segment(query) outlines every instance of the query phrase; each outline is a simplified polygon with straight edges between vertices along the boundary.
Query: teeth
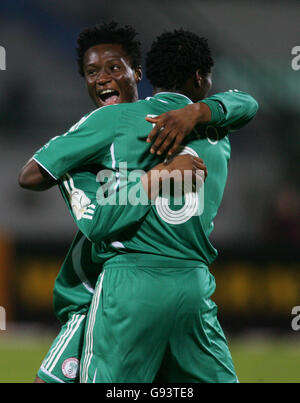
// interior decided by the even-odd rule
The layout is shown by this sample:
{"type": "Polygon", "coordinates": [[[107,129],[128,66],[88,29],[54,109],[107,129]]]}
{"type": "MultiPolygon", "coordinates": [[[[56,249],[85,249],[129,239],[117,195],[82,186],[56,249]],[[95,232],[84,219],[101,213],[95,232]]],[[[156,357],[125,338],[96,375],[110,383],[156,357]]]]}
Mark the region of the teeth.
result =
{"type": "Polygon", "coordinates": [[[114,90],[108,89],[107,90],[103,90],[98,93],[101,95],[103,95],[109,93],[114,92],[114,90]]]}

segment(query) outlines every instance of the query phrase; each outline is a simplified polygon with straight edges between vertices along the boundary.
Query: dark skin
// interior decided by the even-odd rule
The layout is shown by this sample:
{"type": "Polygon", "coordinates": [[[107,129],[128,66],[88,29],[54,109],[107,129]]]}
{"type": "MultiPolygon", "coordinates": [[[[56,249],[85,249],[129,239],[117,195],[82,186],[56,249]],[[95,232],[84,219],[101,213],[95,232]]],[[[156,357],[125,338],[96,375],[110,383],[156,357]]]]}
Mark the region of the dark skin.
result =
{"type": "Polygon", "coordinates": [[[205,180],[207,176],[207,169],[204,162],[201,158],[190,156],[192,155],[179,155],[166,161],[166,162],[159,164],[141,177],[141,181],[148,196],[148,199],[154,201],[159,194],[164,180],[169,180],[171,172],[177,172],[178,174],[174,177],[175,183],[183,182],[184,172],[187,171],[191,172],[192,176],[192,184],[195,185],[197,181],[197,179],[202,178],[201,182],[205,180]]]}
{"type": "Polygon", "coordinates": [[[141,81],[142,77],[141,65],[133,69],[131,60],[123,49],[121,45],[117,44],[99,44],[88,49],[84,56],[84,76],[89,96],[97,107],[107,106],[113,104],[137,102],[138,98],[137,84],[141,81]]]}
{"type": "MultiPolygon", "coordinates": [[[[141,67],[133,69],[130,58],[126,54],[121,45],[117,44],[99,44],[88,49],[84,57],[84,76],[89,95],[97,107],[108,105],[115,103],[134,102],[138,99],[137,85],[141,80],[142,76],[141,67]]],[[[180,110],[167,112],[155,118],[146,118],[146,120],[155,125],[149,134],[147,141],[153,142],[150,152],[162,155],[169,149],[168,156],[174,155],[185,137],[197,124],[209,122],[211,116],[209,107],[202,102],[189,105],[180,110]]],[[[21,187],[36,191],[44,191],[58,184],[49,174],[33,160],[29,160],[21,170],[19,176],[19,183],[21,187]]],[[[211,85],[211,76],[203,76],[197,71],[194,76],[187,81],[185,88],[173,90],[184,94],[194,101],[202,99],[207,95],[211,85]]],[[[154,93],[166,90],[156,89],[154,93]]]]}

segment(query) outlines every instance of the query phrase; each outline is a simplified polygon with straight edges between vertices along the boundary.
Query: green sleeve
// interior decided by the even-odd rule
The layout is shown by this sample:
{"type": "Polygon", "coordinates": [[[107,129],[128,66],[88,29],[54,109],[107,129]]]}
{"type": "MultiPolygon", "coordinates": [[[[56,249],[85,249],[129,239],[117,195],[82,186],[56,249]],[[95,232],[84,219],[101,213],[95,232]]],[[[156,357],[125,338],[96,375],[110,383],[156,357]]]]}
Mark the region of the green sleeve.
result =
{"type": "Polygon", "coordinates": [[[112,119],[112,111],[107,108],[98,109],[83,118],[66,133],[60,136],[55,137],[51,140],[34,154],[33,159],[47,171],[54,179],[58,179],[65,173],[75,168],[94,163],[99,163],[107,148],[113,142],[114,128],[117,119],[112,119]]]}
{"type": "Polygon", "coordinates": [[[228,90],[230,91],[216,94],[201,101],[205,103],[209,106],[212,115],[211,120],[209,123],[213,125],[226,128],[230,131],[234,131],[246,125],[255,115],[258,109],[258,103],[252,96],[244,92],[236,90],[228,90]]]}
{"type": "Polygon", "coordinates": [[[79,172],[72,175],[69,173],[63,176],[59,182],[60,189],[73,218],[77,226],[86,237],[93,242],[97,243],[125,230],[128,227],[138,222],[150,211],[151,203],[148,199],[140,180],[143,173],[137,175],[134,182],[125,182],[120,188],[115,186],[116,182],[111,182],[111,191],[103,198],[104,192],[96,179],[96,175],[90,172],[79,172]],[[138,202],[136,196],[138,192],[139,195],[138,202]]]}

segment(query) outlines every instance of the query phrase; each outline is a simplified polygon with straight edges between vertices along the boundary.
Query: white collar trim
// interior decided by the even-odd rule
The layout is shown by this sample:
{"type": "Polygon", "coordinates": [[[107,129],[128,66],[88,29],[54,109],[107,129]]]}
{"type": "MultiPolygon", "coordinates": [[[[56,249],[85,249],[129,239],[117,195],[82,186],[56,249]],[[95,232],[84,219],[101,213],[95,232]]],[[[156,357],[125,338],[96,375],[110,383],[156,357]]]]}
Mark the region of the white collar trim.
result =
{"type": "Polygon", "coordinates": [[[157,93],[153,96],[156,96],[160,94],[168,94],[172,95],[172,94],[181,96],[185,98],[190,102],[188,103],[193,103],[193,101],[189,98],[183,94],[178,93],[174,92],[161,92],[157,93]]]}

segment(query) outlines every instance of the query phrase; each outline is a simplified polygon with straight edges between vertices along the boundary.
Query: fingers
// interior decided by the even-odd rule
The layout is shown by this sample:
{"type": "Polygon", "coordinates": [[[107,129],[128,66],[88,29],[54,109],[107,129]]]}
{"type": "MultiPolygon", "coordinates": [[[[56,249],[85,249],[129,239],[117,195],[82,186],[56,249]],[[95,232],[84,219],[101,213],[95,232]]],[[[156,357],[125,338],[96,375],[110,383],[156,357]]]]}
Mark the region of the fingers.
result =
{"type": "Polygon", "coordinates": [[[154,142],[151,147],[150,152],[153,154],[157,153],[155,154],[161,155],[165,146],[165,143],[170,141],[166,139],[169,137],[169,133],[166,130],[162,129],[161,129],[158,134],[154,142]]]}
{"type": "Polygon", "coordinates": [[[183,173],[184,172],[190,172],[191,174],[194,178],[197,173],[197,171],[202,171],[205,178],[207,177],[208,171],[203,159],[187,154],[183,154],[185,155],[178,155],[171,159],[169,159],[167,163],[169,164],[170,168],[170,170],[179,170],[183,173]]]}
{"type": "MultiPolygon", "coordinates": [[[[198,157],[193,157],[193,164],[197,167],[202,167],[204,166],[205,168],[205,163],[204,163],[203,159],[202,159],[198,157]]],[[[201,169],[203,168],[198,168],[201,169]]]]}
{"type": "Polygon", "coordinates": [[[197,173],[197,171],[202,171],[204,174],[205,180],[208,174],[208,171],[206,166],[204,162],[201,158],[195,157],[194,158],[194,166],[196,170],[196,175],[197,173]]]}
{"type": "Polygon", "coordinates": [[[147,138],[148,143],[152,142],[156,139],[150,150],[151,153],[161,155],[168,151],[168,156],[172,156],[177,152],[185,137],[191,132],[195,125],[194,119],[191,119],[191,115],[186,108],[190,106],[185,108],[166,112],[158,116],[148,116],[144,119],[154,125],[147,138]]]}
{"type": "Polygon", "coordinates": [[[153,141],[156,136],[163,130],[163,124],[160,117],[151,117],[147,116],[145,119],[149,122],[153,124],[153,127],[151,131],[148,136],[146,141],[149,143],[153,141]]]}
{"type": "Polygon", "coordinates": [[[161,155],[165,153],[169,148],[172,144],[176,138],[177,131],[173,130],[169,132],[165,129],[160,132],[152,146],[150,152],[158,154],[156,155],[161,155]]]}
{"type": "Polygon", "coordinates": [[[180,133],[177,129],[169,129],[165,127],[161,127],[159,130],[156,128],[152,129],[152,130],[148,137],[147,142],[150,142],[150,136],[157,136],[154,142],[151,147],[150,152],[153,154],[162,155],[168,151],[167,157],[169,157],[175,154],[178,150],[184,138],[184,134],[180,133]],[[155,135],[152,133],[156,133],[155,135]]]}
{"type": "Polygon", "coordinates": [[[152,117],[154,116],[150,117],[152,116],[146,116],[146,118],[145,118],[148,122],[153,123],[157,123],[160,117],[161,116],[152,117]]]}
{"type": "Polygon", "coordinates": [[[170,117],[171,116],[169,112],[167,112],[157,117],[151,117],[147,116],[146,120],[154,125],[146,140],[149,143],[154,141],[149,151],[153,154],[161,155],[166,152],[172,145],[173,152],[168,154],[169,156],[174,154],[174,153],[182,142],[184,136],[180,130],[174,122],[170,117]]]}
{"type": "Polygon", "coordinates": [[[207,177],[208,173],[207,169],[205,165],[203,165],[199,170],[199,168],[195,170],[195,172],[196,176],[200,176],[202,179],[204,176],[204,181],[207,177]]]}
{"type": "Polygon", "coordinates": [[[205,174],[203,170],[197,170],[195,174],[195,177],[193,183],[193,192],[195,192],[197,193],[203,185],[206,179],[206,178],[205,174]]]}
{"type": "Polygon", "coordinates": [[[168,153],[168,157],[170,157],[174,155],[179,149],[180,145],[181,145],[184,138],[184,135],[182,134],[175,136],[175,140],[172,146],[169,150],[168,153]]]}
{"type": "Polygon", "coordinates": [[[201,187],[204,183],[208,174],[208,171],[203,159],[194,156],[189,154],[185,154],[183,155],[178,155],[164,162],[164,165],[168,166],[169,173],[173,175],[173,178],[177,184],[183,184],[184,189],[184,193],[194,192],[198,192],[201,187]]]}

